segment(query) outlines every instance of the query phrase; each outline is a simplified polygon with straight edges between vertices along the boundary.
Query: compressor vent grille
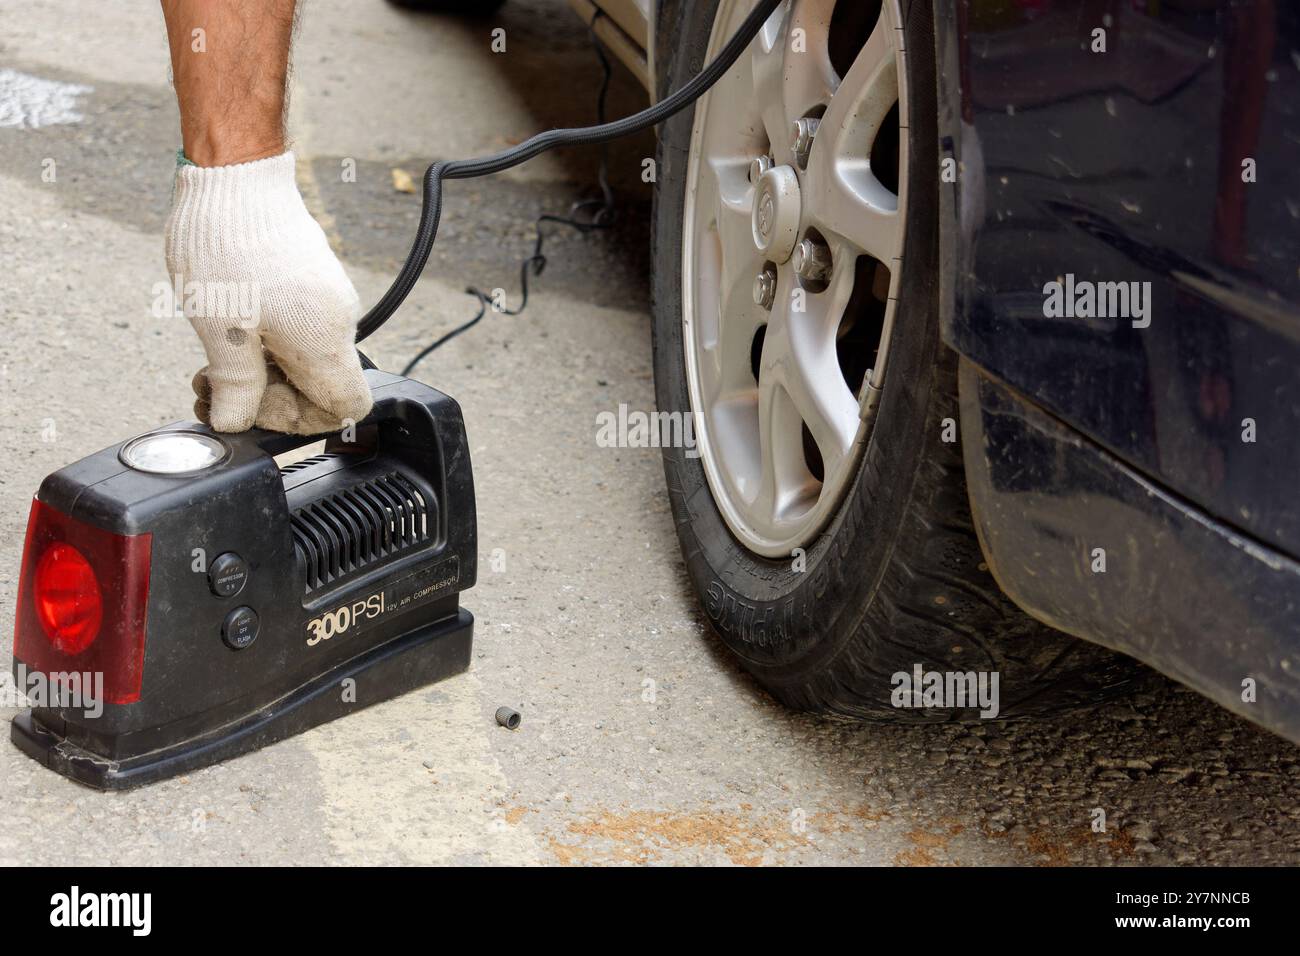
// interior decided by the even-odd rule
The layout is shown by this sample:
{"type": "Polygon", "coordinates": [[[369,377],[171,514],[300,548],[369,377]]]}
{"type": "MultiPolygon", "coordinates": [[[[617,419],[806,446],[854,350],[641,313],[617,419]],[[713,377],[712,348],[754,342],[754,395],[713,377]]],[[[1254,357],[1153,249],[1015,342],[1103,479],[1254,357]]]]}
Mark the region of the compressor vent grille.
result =
{"type": "Polygon", "coordinates": [[[429,508],[424,496],[410,480],[395,472],[364,482],[312,502],[292,513],[291,526],[296,548],[304,557],[307,570],[306,589],[308,593],[360,568],[415,546],[429,539],[429,508]]]}

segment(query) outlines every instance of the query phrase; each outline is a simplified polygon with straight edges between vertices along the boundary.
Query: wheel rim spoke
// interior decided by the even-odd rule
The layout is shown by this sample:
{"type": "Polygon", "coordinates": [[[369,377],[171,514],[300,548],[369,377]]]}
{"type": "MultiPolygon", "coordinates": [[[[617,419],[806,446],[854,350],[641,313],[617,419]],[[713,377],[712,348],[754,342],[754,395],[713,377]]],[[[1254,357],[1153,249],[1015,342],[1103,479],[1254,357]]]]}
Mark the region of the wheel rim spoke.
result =
{"type": "Polygon", "coordinates": [[[715,206],[716,226],[723,248],[723,286],[728,289],[739,279],[747,277],[751,282],[761,261],[752,239],[752,204],[753,188],[748,181],[748,159],[744,158],[736,161],[716,162],[710,164],[713,172],[712,179],[715,190],[715,206]]]}
{"type": "Polygon", "coordinates": [[[791,130],[795,122],[832,98],[837,79],[830,61],[827,33],[835,0],[802,0],[777,11],[751,47],[751,60],[754,101],[760,105],[762,120],[775,162],[779,165],[793,163],[791,130]],[[795,50],[794,37],[801,37],[802,51],[795,50]]]}
{"type": "Polygon", "coordinates": [[[751,61],[760,42],[757,38],[751,45],[749,54],[740,56],[737,61],[714,85],[706,95],[709,109],[732,119],[732,123],[718,123],[704,128],[702,143],[705,155],[711,158],[731,156],[748,163],[748,158],[762,148],[765,133],[751,105],[759,94],[754,84],[755,77],[751,61]]]}
{"type": "Polygon", "coordinates": [[[838,267],[830,288],[814,295],[802,290],[803,312],[794,310],[797,299],[793,285],[778,291],[779,298],[765,340],[761,375],[772,375],[788,395],[802,423],[807,426],[822,457],[824,477],[829,478],[848,458],[857,434],[858,418],[856,400],[843,378],[835,349],[835,333],[852,291],[853,275],[851,266],[838,267]]]}
{"type": "Polygon", "coordinates": [[[826,232],[833,232],[879,260],[892,263],[900,251],[902,227],[897,195],[881,182],[871,167],[871,146],[898,97],[898,86],[894,29],[884,9],[864,47],[837,90],[821,120],[811,148],[806,176],[807,216],[826,232]]]}
{"type": "Polygon", "coordinates": [[[749,352],[754,333],[767,316],[753,300],[753,282],[763,263],[752,243],[750,219],[752,189],[747,180],[748,160],[725,159],[706,162],[700,170],[698,202],[702,211],[712,209],[714,218],[709,228],[716,236],[700,253],[704,261],[696,286],[696,344],[704,355],[700,368],[704,397],[710,401],[725,397],[738,388],[752,387],[749,370],[749,352]]]}
{"type": "Polygon", "coordinates": [[[799,416],[787,392],[773,381],[759,385],[758,415],[761,464],[757,492],[751,506],[753,512],[769,524],[778,524],[816,498],[816,483],[810,481],[802,462],[801,450],[792,443],[790,435],[799,429],[799,416]]]}

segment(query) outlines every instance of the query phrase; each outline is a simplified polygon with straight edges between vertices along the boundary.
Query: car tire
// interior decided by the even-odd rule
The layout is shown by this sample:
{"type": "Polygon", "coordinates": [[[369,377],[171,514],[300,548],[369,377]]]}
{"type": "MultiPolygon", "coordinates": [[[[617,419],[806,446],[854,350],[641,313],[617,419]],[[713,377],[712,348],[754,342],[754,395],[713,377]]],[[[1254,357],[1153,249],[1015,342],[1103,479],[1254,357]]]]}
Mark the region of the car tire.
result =
{"type": "MultiPolygon", "coordinates": [[[[799,556],[766,558],[742,544],[719,509],[700,458],[687,447],[664,447],[663,460],[670,504],[688,574],[712,629],[748,672],[777,699],[793,708],[862,719],[908,721],[968,719],[974,711],[900,705],[896,675],[914,670],[997,673],[999,685],[998,717],[1015,717],[1093,703],[1131,687],[1134,674],[1130,661],[1051,629],[1025,615],[1001,593],[985,562],[971,521],[960,442],[943,440],[958,420],[955,355],[940,342],[938,311],[937,117],[933,30],[928,3],[903,1],[906,73],[911,110],[908,176],[924,188],[909,188],[897,317],[889,343],[885,378],[874,423],[855,476],[830,520],[799,556]]],[[[654,378],[659,411],[692,414],[683,331],[683,241],[694,111],[687,109],[666,121],[660,131],[652,233],[654,378]]],[[[670,9],[670,43],[659,95],[679,87],[702,68],[719,0],[703,0],[670,9]]]]}

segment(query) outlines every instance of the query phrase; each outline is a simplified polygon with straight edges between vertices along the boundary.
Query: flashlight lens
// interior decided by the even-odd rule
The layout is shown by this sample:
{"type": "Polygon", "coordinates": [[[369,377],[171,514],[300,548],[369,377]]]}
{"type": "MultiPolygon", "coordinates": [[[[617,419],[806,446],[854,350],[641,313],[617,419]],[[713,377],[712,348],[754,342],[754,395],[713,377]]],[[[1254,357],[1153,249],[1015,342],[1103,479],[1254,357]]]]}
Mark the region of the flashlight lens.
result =
{"type": "Polygon", "coordinates": [[[74,655],[86,649],[97,636],[103,616],[102,596],[94,571],[81,552],[67,543],[55,543],[43,556],[35,568],[34,595],[38,620],[54,646],[62,653],[74,655]]]}
{"type": "Polygon", "coordinates": [[[124,447],[121,457],[125,464],[136,470],[158,474],[182,474],[202,470],[223,461],[228,449],[218,438],[196,432],[177,431],[153,433],[134,439],[124,447]]]}

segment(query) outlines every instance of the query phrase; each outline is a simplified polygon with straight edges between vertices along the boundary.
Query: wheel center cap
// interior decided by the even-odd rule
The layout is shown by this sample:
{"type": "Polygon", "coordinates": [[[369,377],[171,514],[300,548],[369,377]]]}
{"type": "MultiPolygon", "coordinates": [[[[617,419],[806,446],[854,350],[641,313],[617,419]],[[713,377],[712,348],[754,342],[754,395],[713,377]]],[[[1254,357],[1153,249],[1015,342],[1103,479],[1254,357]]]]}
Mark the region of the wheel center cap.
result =
{"type": "Polygon", "coordinates": [[[800,222],[801,202],[797,175],[792,167],[784,165],[771,168],[764,172],[756,185],[752,214],[752,237],[758,250],[777,263],[788,261],[794,248],[800,222]]]}

